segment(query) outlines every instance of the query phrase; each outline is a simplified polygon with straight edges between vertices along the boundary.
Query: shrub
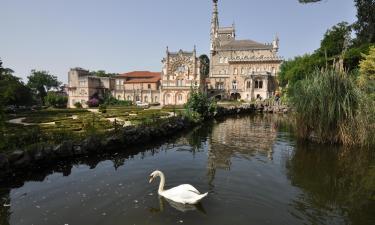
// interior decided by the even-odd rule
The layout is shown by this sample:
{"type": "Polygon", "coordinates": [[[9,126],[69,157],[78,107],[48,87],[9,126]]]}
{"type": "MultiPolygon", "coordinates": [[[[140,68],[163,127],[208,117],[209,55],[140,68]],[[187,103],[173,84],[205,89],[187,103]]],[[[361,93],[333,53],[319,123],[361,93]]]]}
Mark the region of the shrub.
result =
{"type": "Polygon", "coordinates": [[[74,105],[75,107],[81,109],[79,108],[83,108],[81,103],[79,102],[78,102],[74,103],[74,105]]]}
{"type": "Polygon", "coordinates": [[[46,105],[50,107],[59,108],[66,108],[67,106],[68,98],[65,96],[60,95],[53,92],[48,92],[47,95],[44,100],[46,105]]]}
{"type": "Polygon", "coordinates": [[[216,102],[208,97],[206,94],[196,90],[192,90],[189,98],[185,106],[186,110],[189,111],[193,111],[198,113],[204,118],[208,118],[213,116],[216,110],[216,102]]]}
{"type": "Polygon", "coordinates": [[[99,104],[99,112],[104,113],[108,112],[107,111],[107,108],[105,104],[101,104],[100,106],[99,104]]]}
{"type": "Polygon", "coordinates": [[[95,98],[91,98],[88,102],[87,100],[87,104],[90,108],[93,107],[98,107],[99,105],[99,100],[95,98]]]}

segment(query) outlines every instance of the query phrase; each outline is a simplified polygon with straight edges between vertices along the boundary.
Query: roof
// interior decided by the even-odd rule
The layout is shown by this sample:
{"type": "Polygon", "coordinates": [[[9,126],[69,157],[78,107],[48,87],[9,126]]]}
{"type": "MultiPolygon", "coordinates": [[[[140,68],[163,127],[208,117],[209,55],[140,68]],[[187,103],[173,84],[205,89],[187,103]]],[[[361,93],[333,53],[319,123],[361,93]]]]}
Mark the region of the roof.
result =
{"type": "Polygon", "coordinates": [[[230,33],[234,32],[234,27],[221,27],[218,29],[218,33],[230,33]]]}
{"type": "Polygon", "coordinates": [[[161,79],[161,73],[159,72],[141,71],[134,71],[132,72],[124,73],[117,76],[117,78],[123,78],[125,79],[124,83],[126,84],[133,83],[155,83],[160,81],[161,79]]]}
{"type": "Polygon", "coordinates": [[[161,73],[159,72],[142,71],[141,71],[134,71],[132,72],[124,73],[117,76],[119,78],[144,78],[159,77],[160,79],[161,73]]]}
{"type": "Polygon", "coordinates": [[[219,47],[220,50],[240,50],[259,49],[272,49],[272,45],[268,44],[264,44],[251,40],[233,40],[219,47]]]}

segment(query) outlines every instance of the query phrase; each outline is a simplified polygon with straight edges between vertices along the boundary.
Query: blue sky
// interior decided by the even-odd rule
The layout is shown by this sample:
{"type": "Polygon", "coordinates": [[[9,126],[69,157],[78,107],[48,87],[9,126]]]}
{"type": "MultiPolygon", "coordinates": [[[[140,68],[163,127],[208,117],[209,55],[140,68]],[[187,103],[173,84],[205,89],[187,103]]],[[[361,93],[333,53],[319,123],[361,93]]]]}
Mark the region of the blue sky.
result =
{"type": "MultiPolygon", "coordinates": [[[[209,54],[209,36],[212,7],[212,0],[0,0],[0,56],[5,66],[13,69],[19,77],[26,78],[32,69],[48,70],[66,83],[69,69],[77,66],[92,70],[104,69],[105,71],[118,73],[139,70],[161,71],[161,61],[165,54],[166,45],[171,50],[192,50],[194,45],[197,45],[198,54],[209,54]]],[[[219,17],[221,26],[231,25],[235,21],[238,39],[251,39],[261,42],[271,42],[277,32],[280,39],[280,55],[289,58],[313,51],[318,48],[323,35],[328,28],[342,21],[354,22],[357,18],[353,0],[324,0],[320,3],[307,5],[299,4],[297,0],[219,0],[219,17]]]]}

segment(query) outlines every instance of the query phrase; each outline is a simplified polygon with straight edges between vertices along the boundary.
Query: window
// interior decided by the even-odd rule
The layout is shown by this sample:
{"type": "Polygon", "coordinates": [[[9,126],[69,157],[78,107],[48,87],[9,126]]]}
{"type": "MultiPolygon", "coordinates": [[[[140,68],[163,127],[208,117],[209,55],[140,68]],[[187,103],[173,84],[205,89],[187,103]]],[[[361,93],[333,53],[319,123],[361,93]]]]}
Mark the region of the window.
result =
{"type": "Polygon", "coordinates": [[[179,94],[178,97],[178,101],[181,102],[183,97],[182,94],[179,94]]]}
{"type": "Polygon", "coordinates": [[[247,81],[246,85],[247,89],[250,89],[251,87],[251,82],[249,81],[247,81]]]}
{"type": "Polygon", "coordinates": [[[245,74],[245,69],[243,68],[241,68],[241,74],[245,74]]]}
{"type": "Polygon", "coordinates": [[[257,80],[255,82],[255,88],[258,89],[262,89],[263,87],[263,81],[257,80]]]}
{"type": "Polygon", "coordinates": [[[118,95],[118,99],[122,98],[120,97],[122,96],[118,95]]]}
{"type": "Polygon", "coordinates": [[[155,98],[154,102],[158,102],[158,97],[156,95],[155,98]]]}
{"type": "Polygon", "coordinates": [[[148,89],[151,89],[151,84],[148,84],[148,89]]]}
{"type": "Polygon", "coordinates": [[[228,63],[228,58],[226,56],[224,59],[225,64],[226,63],[228,63]]]}
{"type": "Polygon", "coordinates": [[[224,58],[222,57],[219,58],[219,63],[224,63],[224,58]]]}
{"type": "Polygon", "coordinates": [[[85,87],[86,85],[86,81],[79,81],[79,86],[81,87],[85,87]]]}
{"type": "Polygon", "coordinates": [[[131,99],[131,98],[128,94],[127,99],[129,102],[131,99]]]}
{"type": "Polygon", "coordinates": [[[146,102],[147,104],[148,100],[148,96],[145,96],[144,98],[144,102],[146,102]]]}
{"type": "Polygon", "coordinates": [[[184,65],[182,65],[178,67],[176,71],[177,72],[181,73],[186,71],[186,66],[184,65]]]}
{"type": "Polygon", "coordinates": [[[217,90],[223,90],[224,88],[224,83],[222,82],[216,82],[215,85],[217,90]]]}
{"type": "Polygon", "coordinates": [[[234,74],[237,74],[238,72],[237,68],[234,69],[234,74]]]}
{"type": "Polygon", "coordinates": [[[237,90],[237,82],[235,79],[232,83],[232,88],[233,90],[237,90]]]}
{"type": "Polygon", "coordinates": [[[179,79],[178,81],[177,79],[177,84],[175,85],[179,86],[183,86],[183,80],[179,79]]]}

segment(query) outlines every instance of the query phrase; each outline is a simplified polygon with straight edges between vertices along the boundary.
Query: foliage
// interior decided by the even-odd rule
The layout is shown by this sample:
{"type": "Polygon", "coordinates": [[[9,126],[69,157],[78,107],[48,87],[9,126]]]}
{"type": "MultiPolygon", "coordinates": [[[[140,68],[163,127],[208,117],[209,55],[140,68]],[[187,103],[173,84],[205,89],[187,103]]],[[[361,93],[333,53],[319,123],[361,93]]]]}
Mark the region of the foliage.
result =
{"type": "Polygon", "coordinates": [[[335,68],[335,63],[339,62],[339,58],[343,58],[344,68],[350,72],[357,70],[360,61],[362,57],[362,54],[368,52],[370,44],[363,44],[359,46],[352,45],[349,36],[351,28],[347,23],[341,22],[330,29],[326,32],[319,48],[314,53],[296,57],[293,59],[286,61],[281,65],[278,77],[279,83],[282,88],[288,87],[286,92],[292,92],[294,85],[297,81],[302,80],[314,74],[314,70],[319,70],[335,68]]]}
{"type": "MultiPolygon", "coordinates": [[[[356,40],[354,41],[357,45],[361,45],[365,43],[375,43],[375,1],[373,0],[354,0],[356,8],[357,8],[357,17],[358,21],[353,24],[353,27],[356,32],[356,40]]],[[[310,3],[319,2],[323,0],[299,0],[300,3],[310,3]]]]}
{"type": "Polygon", "coordinates": [[[3,106],[10,105],[29,105],[33,103],[32,94],[30,89],[24,85],[24,84],[20,79],[20,78],[13,76],[13,70],[12,70],[8,68],[3,68],[1,60],[0,61],[0,102],[3,106]]]}
{"type": "Polygon", "coordinates": [[[104,77],[114,77],[118,75],[119,74],[113,73],[106,73],[106,71],[104,70],[100,70],[96,71],[91,71],[90,74],[91,76],[104,77]]]}
{"type": "Polygon", "coordinates": [[[110,94],[106,95],[104,100],[103,103],[104,104],[108,105],[109,106],[132,106],[133,104],[133,102],[128,100],[119,100],[115,98],[110,94]]]}
{"type": "Polygon", "coordinates": [[[368,140],[361,140],[357,138],[358,130],[364,128],[363,124],[360,120],[369,122],[365,128],[368,128],[375,125],[371,121],[370,117],[375,115],[362,114],[364,97],[348,74],[339,72],[332,70],[323,72],[316,71],[313,75],[306,79],[298,82],[291,97],[291,101],[295,108],[296,114],[296,122],[298,130],[298,134],[301,138],[306,139],[313,137],[318,143],[338,143],[348,145],[365,145],[368,140]],[[355,127],[357,129],[350,129],[355,127]]]}
{"type": "Polygon", "coordinates": [[[81,108],[83,107],[81,103],[79,102],[78,102],[74,103],[74,105],[75,107],[80,109],[81,108]]]}
{"type": "Polygon", "coordinates": [[[28,76],[28,87],[30,87],[36,93],[43,104],[44,106],[44,99],[47,95],[47,92],[53,88],[57,88],[62,84],[58,80],[56,76],[52,75],[48,72],[46,71],[42,71],[32,70],[30,76],[28,76]]]}
{"type": "Polygon", "coordinates": [[[375,1],[373,0],[355,0],[355,4],[357,8],[357,16],[358,20],[353,26],[356,31],[357,37],[357,38],[356,42],[361,44],[362,43],[375,43],[375,1]]]}
{"type": "Polygon", "coordinates": [[[88,102],[87,100],[87,105],[90,107],[98,107],[99,105],[99,100],[95,98],[91,98],[88,102]]]}
{"type": "Polygon", "coordinates": [[[105,104],[101,104],[99,107],[99,112],[104,113],[106,113],[107,112],[107,108],[105,104]]]}
{"type": "Polygon", "coordinates": [[[210,60],[208,56],[206,55],[202,55],[199,57],[200,65],[200,72],[202,77],[208,77],[210,69],[210,60]]]}
{"type": "Polygon", "coordinates": [[[44,100],[46,105],[51,107],[58,108],[66,108],[67,106],[68,98],[67,96],[63,96],[58,94],[54,92],[48,92],[47,95],[44,100]]]}
{"type": "Polygon", "coordinates": [[[327,54],[327,58],[335,57],[336,56],[341,55],[345,47],[348,47],[349,43],[351,28],[347,22],[342,22],[335,25],[326,32],[322,41],[321,40],[321,45],[317,52],[320,56],[325,57],[327,54]]]}
{"type": "Polygon", "coordinates": [[[363,55],[364,59],[360,62],[360,75],[358,81],[359,87],[365,91],[365,92],[370,94],[373,98],[375,101],[375,46],[372,46],[370,50],[368,55],[363,55]]]}
{"type": "Polygon", "coordinates": [[[216,110],[216,102],[208,97],[206,93],[203,93],[199,91],[192,89],[190,95],[190,96],[185,106],[186,110],[192,112],[190,111],[195,112],[197,113],[204,118],[209,118],[213,116],[216,110]]]}

